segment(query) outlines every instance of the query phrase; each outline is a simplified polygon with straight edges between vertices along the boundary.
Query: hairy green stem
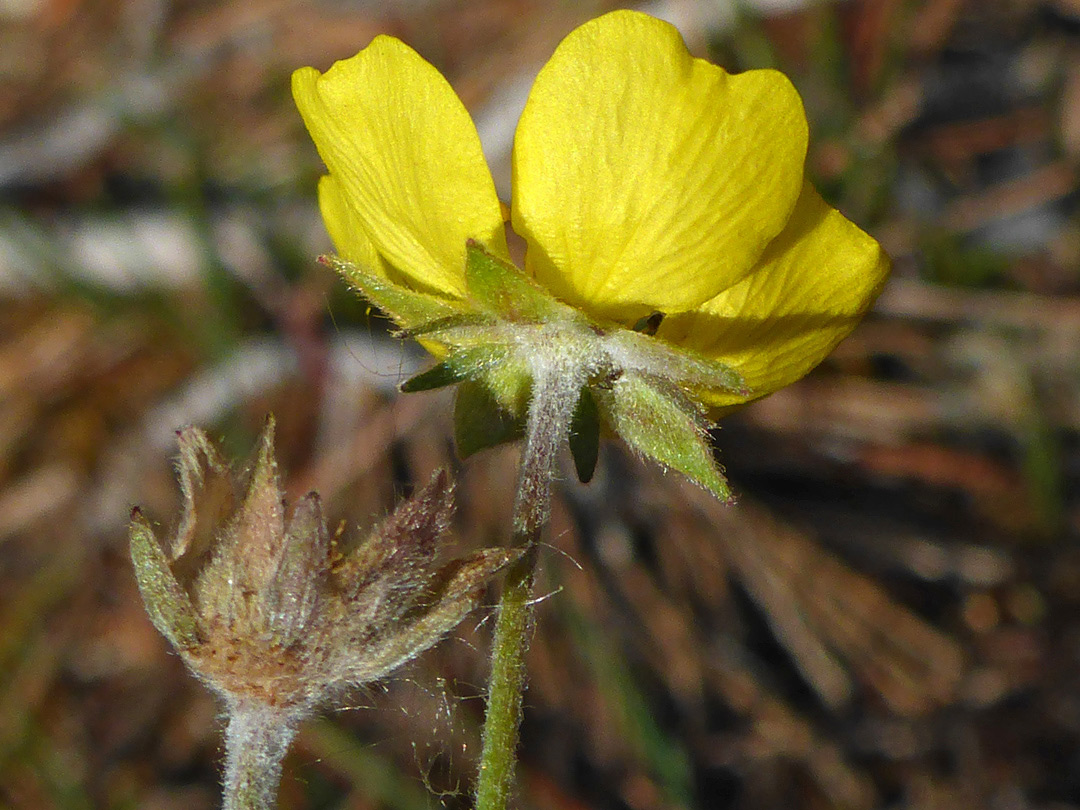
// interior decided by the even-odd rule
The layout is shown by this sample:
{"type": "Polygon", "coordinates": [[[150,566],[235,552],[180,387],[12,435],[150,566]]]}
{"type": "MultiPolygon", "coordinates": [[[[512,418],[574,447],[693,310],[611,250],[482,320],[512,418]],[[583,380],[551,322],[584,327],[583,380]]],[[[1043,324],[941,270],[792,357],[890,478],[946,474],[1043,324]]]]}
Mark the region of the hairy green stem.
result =
{"type": "Polygon", "coordinates": [[[580,386],[574,374],[554,363],[534,369],[533,387],[513,515],[512,543],[531,548],[508,572],[495,626],[487,707],[477,788],[476,810],[505,810],[512,792],[523,697],[526,683],[525,656],[532,625],[532,590],[536,560],[536,545],[550,516],[551,488],[556,454],[565,438],[580,386]]]}
{"type": "Polygon", "coordinates": [[[525,686],[525,671],[524,658],[531,625],[531,598],[534,566],[533,553],[529,553],[508,572],[500,605],[496,626],[481,760],[477,786],[476,810],[506,810],[513,784],[522,701],[525,686]]]}
{"type": "Polygon", "coordinates": [[[281,776],[283,759],[297,731],[299,717],[294,714],[256,701],[230,701],[228,726],[226,732],[226,762],[224,782],[223,810],[274,810],[281,776]]]}

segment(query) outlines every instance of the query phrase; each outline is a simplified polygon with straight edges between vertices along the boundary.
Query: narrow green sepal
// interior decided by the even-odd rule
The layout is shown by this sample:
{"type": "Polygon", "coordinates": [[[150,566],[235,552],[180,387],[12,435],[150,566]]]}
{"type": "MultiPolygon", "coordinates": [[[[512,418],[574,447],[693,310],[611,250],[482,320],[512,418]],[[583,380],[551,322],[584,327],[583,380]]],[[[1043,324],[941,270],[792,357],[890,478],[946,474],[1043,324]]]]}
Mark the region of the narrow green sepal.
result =
{"type": "Polygon", "coordinates": [[[156,628],[180,651],[194,649],[202,641],[197,615],[188,595],[174,576],[162,547],[149,523],[138,509],[134,509],[131,514],[130,535],[130,548],[137,581],[148,614],[156,628]]]}
{"type": "Polygon", "coordinates": [[[670,389],[659,381],[628,372],[620,377],[610,389],[598,389],[596,393],[602,414],[612,429],[636,451],[668,468],[676,470],[726,502],[734,501],[728,482],[713,455],[700,412],[692,402],[676,389],[670,389]]]}
{"type": "Polygon", "coordinates": [[[413,329],[425,324],[450,318],[460,313],[461,309],[451,302],[426,293],[418,292],[397,284],[386,278],[369,273],[358,265],[334,255],[323,255],[319,260],[340,274],[346,282],[372,304],[382,311],[398,325],[405,329],[413,329]]]}
{"type": "Polygon", "coordinates": [[[452,344],[467,341],[470,337],[474,338],[485,329],[489,328],[493,325],[493,321],[490,317],[480,314],[462,312],[454,314],[448,317],[426,322],[410,328],[400,330],[398,336],[402,338],[408,338],[420,340],[430,338],[445,344],[452,344]]]}
{"type": "Polygon", "coordinates": [[[658,338],[649,335],[646,322],[644,331],[620,330],[612,333],[610,341],[629,357],[634,358],[634,367],[652,376],[670,380],[690,390],[712,390],[719,389],[745,396],[751,393],[741,375],[735,368],[687,348],[670,344],[658,338]]]}
{"type": "Polygon", "coordinates": [[[486,370],[504,361],[506,357],[506,350],[499,347],[489,347],[485,346],[458,350],[453,352],[444,360],[431,368],[412,377],[400,385],[400,390],[405,393],[409,393],[435,389],[455,384],[480,375],[486,370]]]}
{"type": "Polygon", "coordinates": [[[460,367],[449,361],[443,361],[403,382],[399,387],[400,391],[408,393],[437,389],[458,383],[465,379],[467,375],[460,367]]]}
{"type": "Polygon", "coordinates": [[[486,386],[479,382],[467,381],[458,386],[454,415],[454,437],[459,456],[464,459],[479,451],[521,438],[525,431],[525,413],[516,414],[504,408],[486,386]]]}
{"type": "Polygon", "coordinates": [[[465,274],[466,286],[471,297],[481,308],[495,313],[503,319],[520,322],[546,322],[557,316],[566,317],[572,310],[559,302],[548,292],[514,265],[490,253],[478,242],[469,239],[466,246],[467,254],[465,274]]]}
{"type": "Polygon", "coordinates": [[[596,402],[588,387],[583,387],[573,414],[569,430],[569,445],[580,483],[588,483],[593,476],[598,459],[600,423],[596,402]]]}

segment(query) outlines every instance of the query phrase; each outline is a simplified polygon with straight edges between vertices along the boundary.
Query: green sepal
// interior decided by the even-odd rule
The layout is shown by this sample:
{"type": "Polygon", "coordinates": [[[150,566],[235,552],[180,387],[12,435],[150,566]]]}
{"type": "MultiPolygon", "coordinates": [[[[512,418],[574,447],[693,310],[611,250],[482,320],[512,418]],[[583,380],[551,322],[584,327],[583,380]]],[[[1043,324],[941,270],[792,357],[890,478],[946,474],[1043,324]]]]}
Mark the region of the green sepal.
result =
{"type": "Polygon", "coordinates": [[[597,389],[598,404],[604,417],[614,431],[636,451],[666,467],[676,470],[727,503],[734,500],[725,476],[714,458],[701,412],[681,391],[669,387],[658,380],[627,372],[617,380],[610,389],[597,389]]]}
{"type": "Polygon", "coordinates": [[[449,345],[477,340],[490,332],[493,322],[491,318],[482,314],[462,312],[443,318],[423,323],[417,326],[400,330],[398,336],[402,338],[409,338],[418,340],[431,339],[449,345]]]}
{"type": "Polygon", "coordinates": [[[587,386],[582,389],[572,417],[569,429],[569,445],[580,483],[588,483],[593,476],[598,459],[600,423],[596,402],[587,386]]]}
{"type": "Polygon", "coordinates": [[[525,432],[525,418],[524,409],[519,413],[504,408],[485,384],[473,381],[465,381],[458,387],[454,413],[454,435],[456,447],[461,458],[467,458],[478,451],[522,438],[525,432]]]}
{"type": "Polygon", "coordinates": [[[467,376],[461,368],[448,361],[444,361],[412,377],[400,384],[399,388],[404,394],[441,388],[461,382],[467,376]]]}
{"type": "Polygon", "coordinates": [[[131,515],[130,534],[130,551],[138,585],[148,614],[156,628],[166,637],[175,648],[182,651],[193,649],[201,643],[202,639],[196,612],[188,595],[177,580],[171,569],[163,549],[149,523],[138,509],[134,509],[131,515]]]}
{"type": "Polygon", "coordinates": [[[613,332],[609,338],[612,344],[634,360],[634,367],[656,377],[671,380],[677,384],[691,390],[722,390],[745,396],[751,393],[740,373],[731,366],[708,357],[688,348],[671,344],[647,333],[623,329],[613,332]]]}
{"type": "Polygon", "coordinates": [[[506,350],[500,347],[483,346],[455,350],[443,361],[403,382],[400,386],[401,392],[408,393],[437,389],[479,376],[486,370],[503,362],[507,355],[506,350]]]}
{"type": "Polygon", "coordinates": [[[334,255],[320,256],[320,261],[339,273],[350,286],[404,329],[414,329],[428,323],[449,319],[460,314],[462,309],[451,302],[426,293],[418,292],[397,284],[384,277],[369,273],[358,265],[334,255]]]}
{"type": "Polygon", "coordinates": [[[556,317],[566,318],[572,311],[514,265],[490,253],[478,242],[469,239],[466,246],[467,255],[465,273],[466,286],[471,297],[482,309],[496,314],[506,320],[518,322],[547,322],[556,317]]]}
{"type": "Polygon", "coordinates": [[[503,409],[515,413],[524,414],[527,409],[532,387],[532,377],[526,363],[512,353],[508,353],[500,362],[492,364],[486,368],[481,376],[477,378],[486,388],[503,409]]]}

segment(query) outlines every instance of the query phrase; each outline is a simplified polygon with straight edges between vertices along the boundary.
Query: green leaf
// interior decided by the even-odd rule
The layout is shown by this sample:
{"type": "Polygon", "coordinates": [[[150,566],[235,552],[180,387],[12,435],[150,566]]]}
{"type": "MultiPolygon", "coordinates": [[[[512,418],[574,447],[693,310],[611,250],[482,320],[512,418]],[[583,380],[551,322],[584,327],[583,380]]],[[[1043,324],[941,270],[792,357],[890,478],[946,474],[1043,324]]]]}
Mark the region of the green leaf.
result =
{"type": "Polygon", "coordinates": [[[470,240],[467,244],[467,257],[465,275],[467,289],[474,300],[483,308],[511,321],[545,322],[557,317],[565,318],[573,311],[559,302],[548,292],[511,263],[489,253],[477,242],[470,240]]]}
{"type": "Polygon", "coordinates": [[[401,391],[407,393],[436,389],[461,382],[481,375],[486,370],[506,360],[507,353],[504,348],[485,346],[455,350],[443,361],[403,382],[400,386],[401,391]]]}
{"type": "Polygon", "coordinates": [[[333,255],[320,256],[320,261],[339,273],[349,285],[368,301],[381,310],[402,328],[413,329],[432,322],[448,319],[461,314],[464,307],[432,295],[415,291],[395,283],[384,277],[368,273],[358,265],[333,255]]]}
{"type": "Polygon", "coordinates": [[[580,483],[588,483],[594,474],[599,452],[599,415],[596,403],[588,387],[583,387],[572,417],[569,432],[569,444],[580,483]]]}
{"type": "Polygon", "coordinates": [[[658,380],[627,372],[617,380],[609,390],[597,389],[598,404],[604,417],[614,431],[638,452],[668,468],[674,469],[714,494],[723,501],[732,503],[733,497],[723,472],[715,460],[700,412],[693,403],[678,390],[667,386],[658,380]]]}
{"type": "Polygon", "coordinates": [[[454,436],[459,455],[465,459],[478,451],[521,438],[525,432],[525,413],[516,414],[504,408],[486,386],[479,382],[467,381],[458,386],[454,417],[454,436]]]}

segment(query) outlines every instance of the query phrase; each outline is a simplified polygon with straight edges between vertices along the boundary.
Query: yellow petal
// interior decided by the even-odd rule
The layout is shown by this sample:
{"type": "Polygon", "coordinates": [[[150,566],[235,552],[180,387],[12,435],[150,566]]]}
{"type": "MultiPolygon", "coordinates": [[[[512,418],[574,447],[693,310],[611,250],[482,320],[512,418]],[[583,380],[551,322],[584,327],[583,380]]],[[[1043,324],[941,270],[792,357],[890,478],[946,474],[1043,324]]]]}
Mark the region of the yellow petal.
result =
{"type": "Polygon", "coordinates": [[[671,312],[694,308],[742,279],[751,269],[769,241],[782,230],[800,193],[808,129],[800,98],[788,79],[774,70],[757,70],[735,75],[690,55],[675,27],[639,12],[615,11],[579,27],[562,42],[536,80],[519,123],[514,146],[513,226],[529,243],[528,269],[559,297],[594,314],[624,320],[654,311],[671,312]]]}
{"type": "Polygon", "coordinates": [[[806,375],[851,331],[872,304],[887,275],[890,261],[877,242],[823,201],[808,181],[785,231],[771,243],[752,273],[738,284],[694,311],[664,318],[656,336],[696,350],[729,364],[742,374],[751,393],[748,398],[721,391],[706,392],[709,404],[721,407],[764,396],[806,375]]]}
{"type": "Polygon", "coordinates": [[[324,75],[309,66],[293,73],[293,97],[315,144],[350,211],[347,218],[337,203],[330,204],[336,243],[363,252],[363,239],[349,237],[340,230],[347,220],[350,228],[359,227],[384,260],[420,289],[457,297],[464,293],[465,241],[473,237],[495,253],[506,256],[505,236],[495,187],[484,160],[476,129],[460,100],[437,70],[406,45],[392,37],[380,36],[353,58],[337,62],[324,75]]]}
{"type": "Polygon", "coordinates": [[[340,256],[376,275],[386,276],[386,268],[374,244],[368,236],[359,216],[352,207],[340,184],[334,176],[326,175],[320,179],[318,187],[318,200],[324,223],[334,245],[340,256]]]}

